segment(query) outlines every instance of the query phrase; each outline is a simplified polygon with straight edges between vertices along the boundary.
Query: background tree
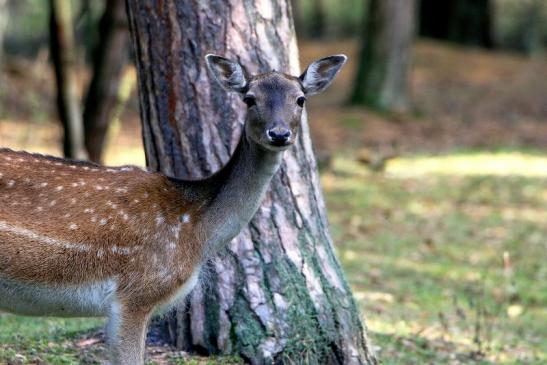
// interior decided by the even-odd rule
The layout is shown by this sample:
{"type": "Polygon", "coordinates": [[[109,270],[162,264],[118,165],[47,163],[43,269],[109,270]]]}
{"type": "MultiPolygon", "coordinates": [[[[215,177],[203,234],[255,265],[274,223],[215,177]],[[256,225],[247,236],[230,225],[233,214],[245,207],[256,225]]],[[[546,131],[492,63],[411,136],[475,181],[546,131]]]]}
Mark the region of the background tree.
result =
{"type": "Polygon", "coordinates": [[[492,18],[492,5],[490,0],[447,0],[443,1],[427,0],[420,0],[419,23],[419,34],[422,36],[452,41],[463,44],[491,48],[493,44],[492,29],[493,31],[492,18]]]}
{"type": "Polygon", "coordinates": [[[107,131],[117,104],[119,90],[123,69],[128,60],[128,54],[126,50],[128,45],[128,38],[127,19],[124,0],[108,0],[102,17],[99,24],[99,42],[94,52],[93,63],[93,75],[87,93],[85,101],[83,118],[85,134],[85,145],[89,154],[89,159],[96,162],[101,162],[107,131]]]}
{"type": "Polygon", "coordinates": [[[407,82],[411,47],[414,34],[415,12],[415,0],[370,0],[367,14],[365,18],[365,30],[362,41],[358,70],[351,100],[352,104],[363,104],[377,109],[389,111],[405,111],[409,106],[407,91],[407,82]]]}
{"type": "MultiPolygon", "coordinates": [[[[7,0],[0,0],[0,67],[2,67],[3,61],[3,53],[4,49],[3,45],[4,37],[4,32],[7,25],[8,17],[8,11],[7,0]]],[[[2,75],[2,72],[0,72],[0,79],[2,75]]]]}
{"type": "Polygon", "coordinates": [[[57,89],[57,106],[59,117],[64,129],[63,144],[63,152],[65,157],[80,159],[86,159],[87,155],[84,144],[84,134],[82,117],[77,88],[75,64],[75,49],[73,29],[71,1],[66,0],[50,0],[50,39],[51,55],[54,67],[57,89]]]}
{"type": "Polygon", "coordinates": [[[310,10],[310,21],[308,33],[311,38],[315,38],[319,39],[324,37],[327,25],[327,11],[326,7],[325,0],[313,0],[312,6],[310,10]]]}
{"type": "MultiPolygon", "coordinates": [[[[285,157],[281,170],[276,176],[262,206],[248,227],[231,244],[227,250],[213,260],[206,275],[207,284],[194,290],[189,299],[187,308],[181,306],[166,322],[165,327],[178,347],[203,353],[236,353],[252,363],[304,361],[311,364],[374,364],[375,360],[361,323],[359,313],[333,249],[327,226],[324,204],[319,185],[306,122],[304,119],[299,142],[285,157]]],[[[208,75],[204,61],[205,53],[215,52],[240,61],[252,72],[264,72],[273,69],[299,74],[298,53],[288,0],[252,1],[214,1],[205,5],[200,2],[135,0],[127,2],[138,70],[140,106],[148,168],[179,177],[195,177],[211,174],[227,161],[239,138],[245,107],[236,95],[226,93],[208,75]]]]}

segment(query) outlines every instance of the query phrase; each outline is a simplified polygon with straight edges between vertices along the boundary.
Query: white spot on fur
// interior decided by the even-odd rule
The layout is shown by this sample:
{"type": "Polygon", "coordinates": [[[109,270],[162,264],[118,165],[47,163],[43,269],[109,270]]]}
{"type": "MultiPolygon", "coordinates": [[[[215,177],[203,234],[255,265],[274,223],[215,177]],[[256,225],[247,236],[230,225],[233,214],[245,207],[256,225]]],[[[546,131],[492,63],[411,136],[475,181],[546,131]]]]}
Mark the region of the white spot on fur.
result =
{"type": "Polygon", "coordinates": [[[7,182],[7,186],[10,188],[14,186],[15,185],[15,181],[14,180],[10,180],[7,182]]]}
{"type": "Polygon", "coordinates": [[[46,182],[41,183],[39,186],[41,187],[45,187],[49,184],[46,182]]]}
{"type": "Polygon", "coordinates": [[[100,218],[99,224],[102,225],[106,225],[108,221],[106,220],[108,219],[103,218],[101,220],[100,218]]]}
{"type": "Polygon", "coordinates": [[[84,208],[84,213],[94,213],[94,209],[90,208],[86,208],[85,210],[84,208]]]}
{"type": "Polygon", "coordinates": [[[155,219],[156,225],[159,226],[164,223],[165,223],[165,217],[164,217],[160,214],[158,214],[155,219]]]}
{"type": "Polygon", "coordinates": [[[62,186],[58,186],[54,189],[57,191],[61,191],[65,188],[62,186]]]}
{"type": "Polygon", "coordinates": [[[183,223],[188,223],[190,222],[190,218],[191,218],[189,214],[188,213],[184,213],[181,218],[183,223]]]}
{"type": "Polygon", "coordinates": [[[74,224],[76,223],[72,223],[69,225],[69,229],[72,230],[76,230],[78,229],[78,225],[74,224]]]}

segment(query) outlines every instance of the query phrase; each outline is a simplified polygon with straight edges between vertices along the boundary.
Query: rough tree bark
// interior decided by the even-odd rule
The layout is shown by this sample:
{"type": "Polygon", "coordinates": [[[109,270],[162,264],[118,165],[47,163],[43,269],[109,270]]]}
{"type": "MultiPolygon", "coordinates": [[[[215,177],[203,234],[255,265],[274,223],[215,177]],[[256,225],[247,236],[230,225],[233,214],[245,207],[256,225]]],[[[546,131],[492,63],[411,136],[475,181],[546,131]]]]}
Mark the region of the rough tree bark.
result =
{"type": "MultiPolygon", "coordinates": [[[[282,168],[274,178],[266,198],[250,225],[211,264],[204,277],[204,283],[193,291],[186,306],[181,306],[167,320],[167,326],[178,348],[209,354],[238,354],[253,364],[285,363],[334,364],[376,364],[355,302],[333,249],[311,147],[307,123],[305,119],[299,141],[285,156],[282,168]]],[[[239,61],[248,66],[250,72],[262,72],[274,69],[299,74],[298,54],[289,0],[220,0],[207,2],[128,0],[128,11],[137,64],[141,113],[147,162],[150,169],[185,178],[208,175],[220,168],[228,159],[240,136],[245,107],[237,96],[220,89],[208,74],[204,61],[205,53],[214,52],[239,61]]]]}
{"type": "Polygon", "coordinates": [[[369,7],[365,20],[366,24],[362,44],[357,75],[351,99],[351,104],[364,104],[376,109],[387,111],[405,111],[409,108],[408,93],[408,71],[410,60],[410,53],[414,33],[415,13],[415,0],[370,0],[369,7]]]}
{"type": "Polygon", "coordinates": [[[118,94],[123,69],[129,59],[127,50],[128,38],[127,20],[125,6],[125,0],[109,0],[99,24],[99,42],[94,54],[93,65],[93,74],[85,101],[83,118],[85,135],[85,144],[89,155],[89,159],[96,162],[101,162],[107,130],[117,104],[118,94]]]}
{"type": "Polygon", "coordinates": [[[50,39],[51,55],[54,67],[57,89],[57,106],[59,117],[64,128],[63,147],[64,157],[79,159],[86,159],[87,155],[84,145],[84,137],[82,116],[78,97],[75,72],[74,41],[71,2],[68,0],[50,0],[50,39]]]}

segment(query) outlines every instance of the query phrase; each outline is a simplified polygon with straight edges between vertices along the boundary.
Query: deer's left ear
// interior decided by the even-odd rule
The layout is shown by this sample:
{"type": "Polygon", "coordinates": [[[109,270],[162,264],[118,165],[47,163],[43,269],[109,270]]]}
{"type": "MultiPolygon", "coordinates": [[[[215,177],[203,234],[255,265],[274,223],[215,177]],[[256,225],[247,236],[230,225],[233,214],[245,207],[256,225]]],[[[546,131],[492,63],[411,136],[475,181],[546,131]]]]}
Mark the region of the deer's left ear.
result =
{"type": "Polygon", "coordinates": [[[345,63],[348,58],[344,55],[340,54],[327,57],[318,60],[309,65],[302,75],[299,78],[306,94],[311,95],[319,93],[327,88],[345,63]]]}
{"type": "Polygon", "coordinates": [[[247,80],[246,73],[243,67],[238,63],[222,57],[211,54],[205,56],[208,67],[219,84],[226,89],[239,92],[244,92],[247,86],[247,80]]]}

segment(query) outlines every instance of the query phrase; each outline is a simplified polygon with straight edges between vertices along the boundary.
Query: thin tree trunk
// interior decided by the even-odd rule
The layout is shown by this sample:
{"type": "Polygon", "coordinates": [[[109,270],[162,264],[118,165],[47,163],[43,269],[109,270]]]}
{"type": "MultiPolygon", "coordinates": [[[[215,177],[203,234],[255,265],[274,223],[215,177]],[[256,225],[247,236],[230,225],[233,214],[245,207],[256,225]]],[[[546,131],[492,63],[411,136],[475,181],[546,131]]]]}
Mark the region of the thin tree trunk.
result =
{"type": "Polygon", "coordinates": [[[419,31],[420,35],[433,38],[451,41],[463,44],[478,46],[489,48],[493,47],[492,26],[492,5],[490,0],[420,0],[419,31]]]}
{"type": "Polygon", "coordinates": [[[327,14],[326,5],[324,0],[314,0],[313,5],[311,11],[309,34],[310,38],[320,39],[324,37],[326,29],[327,24],[327,14]]]}
{"type": "Polygon", "coordinates": [[[88,157],[84,147],[84,140],[82,116],[78,97],[75,71],[74,42],[71,2],[70,0],[50,0],[50,39],[51,55],[54,67],[57,87],[57,104],[59,116],[64,129],[63,150],[65,157],[79,159],[84,159],[88,157]]]}
{"type": "Polygon", "coordinates": [[[118,92],[124,67],[128,60],[128,37],[127,20],[125,6],[125,0],[108,0],[99,25],[99,42],[94,54],[93,67],[93,74],[85,101],[83,118],[85,131],[85,143],[90,160],[101,163],[107,131],[118,103],[118,92]]]}
{"type": "Polygon", "coordinates": [[[362,40],[362,45],[357,76],[351,100],[352,104],[364,104],[376,109],[387,111],[405,111],[409,108],[408,93],[408,72],[411,48],[414,33],[415,11],[415,0],[370,0],[366,21],[366,30],[362,40]]]}
{"type": "MultiPolygon", "coordinates": [[[[168,318],[166,326],[178,348],[209,354],[238,354],[252,364],[291,363],[330,364],[376,364],[355,302],[333,249],[310,142],[306,120],[298,143],[285,156],[283,165],[274,179],[264,202],[249,226],[211,264],[201,284],[189,296],[187,306],[182,305],[168,318]]],[[[237,95],[228,94],[211,80],[203,58],[209,52],[221,54],[247,65],[251,72],[264,72],[273,69],[299,74],[298,53],[288,0],[228,0],[204,2],[128,0],[128,11],[137,64],[141,113],[147,161],[150,169],[181,177],[197,177],[211,174],[227,161],[240,136],[245,107],[237,95]]]]}
{"type": "Polygon", "coordinates": [[[3,63],[4,49],[3,45],[5,28],[7,27],[8,17],[8,9],[7,0],[0,0],[0,81],[2,77],[2,67],[3,63]]]}

